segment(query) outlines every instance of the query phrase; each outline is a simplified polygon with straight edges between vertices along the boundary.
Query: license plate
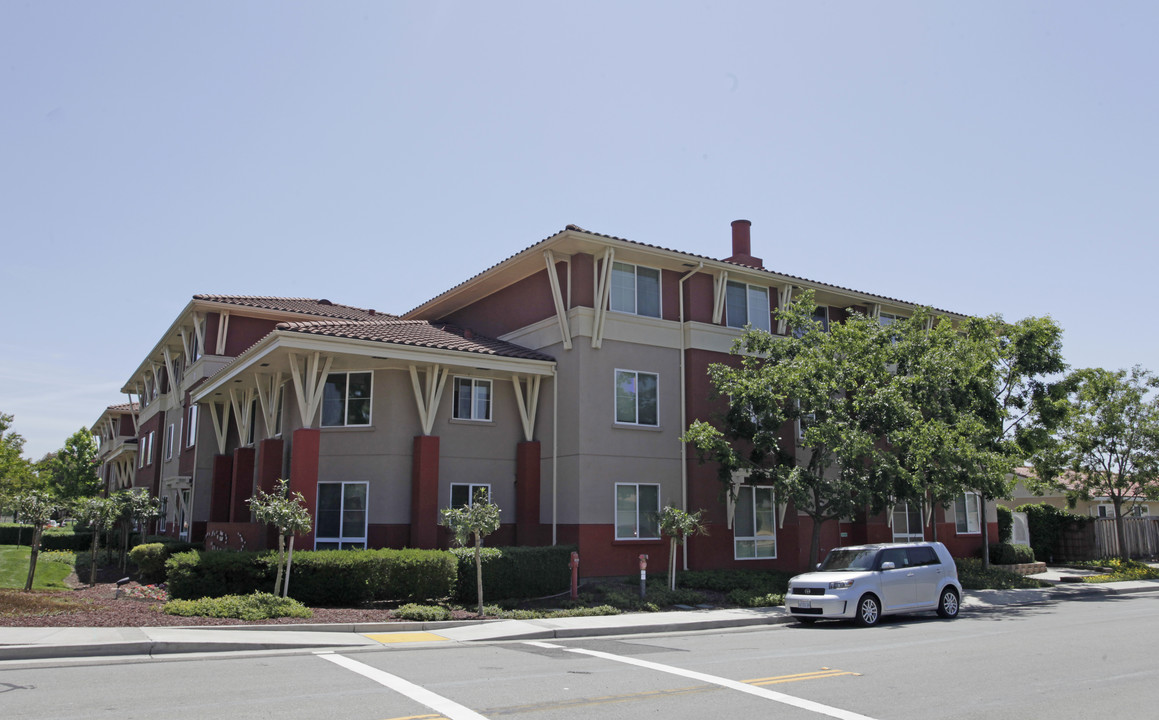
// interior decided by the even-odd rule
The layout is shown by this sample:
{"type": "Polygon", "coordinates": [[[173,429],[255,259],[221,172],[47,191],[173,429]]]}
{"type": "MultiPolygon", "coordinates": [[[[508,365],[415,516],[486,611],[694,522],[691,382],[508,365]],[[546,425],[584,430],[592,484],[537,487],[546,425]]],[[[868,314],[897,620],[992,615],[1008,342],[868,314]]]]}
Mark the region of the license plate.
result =
{"type": "Polygon", "coordinates": [[[803,609],[811,609],[811,601],[798,601],[798,608],[803,609]]]}

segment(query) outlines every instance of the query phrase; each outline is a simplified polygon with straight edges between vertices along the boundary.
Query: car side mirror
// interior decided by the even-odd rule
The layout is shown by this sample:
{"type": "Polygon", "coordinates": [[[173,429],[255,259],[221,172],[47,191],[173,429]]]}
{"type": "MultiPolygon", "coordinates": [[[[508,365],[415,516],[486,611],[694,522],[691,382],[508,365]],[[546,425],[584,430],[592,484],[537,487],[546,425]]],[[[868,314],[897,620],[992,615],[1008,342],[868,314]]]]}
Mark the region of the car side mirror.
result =
{"type": "Polygon", "coordinates": [[[817,563],[816,565],[816,569],[820,571],[822,567],[822,563],[817,563]]]}
{"type": "Polygon", "coordinates": [[[896,568],[896,564],[891,561],[887,561],[882,563],[881,568],[883,571],[887,570],[891,570],[896,568]]]}

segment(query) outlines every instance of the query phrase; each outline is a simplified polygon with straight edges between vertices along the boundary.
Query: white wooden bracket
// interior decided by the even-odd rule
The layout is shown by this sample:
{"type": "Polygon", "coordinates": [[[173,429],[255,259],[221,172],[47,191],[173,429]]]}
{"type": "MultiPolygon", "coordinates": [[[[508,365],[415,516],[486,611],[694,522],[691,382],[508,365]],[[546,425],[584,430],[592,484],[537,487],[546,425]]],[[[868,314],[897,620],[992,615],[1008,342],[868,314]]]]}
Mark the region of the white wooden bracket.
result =
{"type": "Polygon", "coordinates": [[[226,452],[230,414],[229,403],[217,403],[212,401],[207,403],[207,408],[211,417],[217,443],[218,453],[224,455],[226,452]]]}
{"type": "Polygon", "coordinates": [[[409,371],[418,411],[423,435],[431,435],[436,414],[441,397],[450,369],[441,367],[438,363],[425,368],[425,388],[421,388],[418,376],[418,368],[414,365],[409,365],[409,371]]]}
{"type": "Polygon", "coordinates": [[[230,315],[228,311],[220,311],[219,318],[216,347],[216,355],[225,355],[230,315]]]}
{"type": "Polygon", "coordinates": [[[567,315],[567,308],[564,302],[559,282],[554,254],[551,250],[546,250],[544,254],[547,266],[548,276],[564,347],[567,351],[572,349],[572,342],[567,315]]]}
{"type": "Polygon", "coordinates": [[[534,438],[534,431],[540,385],[541,376],[528,376],[526,394],[524,391],[522,378],[513,375],[512,379],[514,386],[516,399],[524,432],[525,441],[531,442],[534,438]]]}
{"type": "Polygon", "coordinates": [[[602,266],[599,270],[598,280],[596,284],[595,317],[595,325],[593,329],[591,344],[592,348],[600,348],[602,344],[607,307],[609,302],[612,266],[614,262],[614,249],[609,247],[605,250],[602,266]]]}
{"type": "Polygon", "coordinates": [[[714,325],[722,322],[725,307],[726,291],[728,279],[728,271],[722,271],[719,275],[714,276],[714,300],[712,321],[714,325]]]}
{"type": "Polygon", "coordinates": [[[255,391],[253,387],[242,390],[230,388],[230,399],[234,415],[237,420],[239,443],[243,445],[247,444],[252,424],[255,420],[252,414],[255,391]]]}
{"type": "MultiPolygon", "coordinates": [[[[793,286],[788,284],[778,288],[778,311],[782,311],[791,303],[793,286]]],[[[782,335],[786,334],[787,326],[787,321],[780,317],[777,322],[777,334],[782,335]]]]}
{"type": "Polygon", "coordinates": [[[318,366],[321,361],[319,352],[315,352],[312,356],[306,359],[301,368],[295,353],[289,353],[289,362],[303,428],[314,428],[314,420],[322,401],[325,385],[325,381],[333,362],[333,356],[327,356],[320,372],[318,366]]]}
{"type": "Polygon", "coordinates": [[[256,379],[258,396],[266,429],[267,437],[274,437],[277,423],[277,413],[283,390],[283,374],[279,372],[273,375],[258,375],[256,379]]]}

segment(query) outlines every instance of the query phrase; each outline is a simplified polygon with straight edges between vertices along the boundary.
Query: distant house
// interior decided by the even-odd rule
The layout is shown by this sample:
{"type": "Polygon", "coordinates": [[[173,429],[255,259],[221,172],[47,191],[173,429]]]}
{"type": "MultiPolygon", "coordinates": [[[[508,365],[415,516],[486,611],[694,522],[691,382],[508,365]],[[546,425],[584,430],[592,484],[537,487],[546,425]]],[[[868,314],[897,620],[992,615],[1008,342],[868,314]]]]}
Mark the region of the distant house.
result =
{"type": "MultiPolygon", "coordinates": [[[[1016,481],[1012,500],[998,500],[999,505],[1012,508],[1025,504],[1047,504],[1085,516],[1099,518],[1113,518],[1115,511],[1110,497],[1092,497],[1088,501],[1075,496],[1073,506],[1068,505],[1068,496],[1066,488],[1074,485],[1065,478],[1060,479],[1061,487],[1038,495],[1028,488],[1028,481],[1036,477],[1032,468],[1020,467],[1015,470],[1016,481]]],[[[1159,501],[1150,500],[1140,493],[1136,492],[1128,496],[1123,503],[1123,516],[1128,517],[1159,517],[1159,501]]]]}
{"type": "MultiPolygon", "coordinates": [[[[450,539],[438,524],[438,509],[467,502],[482,488],[501,509],[502,527],[489,544],[577,544],[585,577],[633,573],[642,553],[663,568],[669,545],[660,538],[655,515],[665,505],[704,510],[711,533],[686,545],[690,568],[802,568],[807,564],[811,521],[767,486],[743,486],[735,503],[725,501],[715,467],[700,464],[679,437],[692,419],[709,419],[724,406],[710,392],[708,364],[734,361],[728,350],[747,325],[786,335],[773,312],[803,290],[814,290],[820,321],[842,323],[850,307],[887,323],[914,312],[915,304],[774,272],[751,254],[749,222],[735,221],[730,256],[720,260],[600,234],[571,225],[398,316],[312,299],[195,295],[124,385],[134,404],[126,413],[135,429],[136,463],[130,482],[167,500],[162,531],[220,547],[261,547],[268,536],[251,521],[246,499],[283,476],[304,496],[315,521],[307,548],[446,547],[450,539]]],[[[994,510],[984,513],[978,496],[967,493],[946,509],[925,510],[901,504],[882,514],[826,524],[823,548],[859,542],[939,538],[958,556],[975,554],[985,533],[997,541],[994,510]]],[[[799,442],[794,426],[782,430],[785,443],[799,442]]]]}

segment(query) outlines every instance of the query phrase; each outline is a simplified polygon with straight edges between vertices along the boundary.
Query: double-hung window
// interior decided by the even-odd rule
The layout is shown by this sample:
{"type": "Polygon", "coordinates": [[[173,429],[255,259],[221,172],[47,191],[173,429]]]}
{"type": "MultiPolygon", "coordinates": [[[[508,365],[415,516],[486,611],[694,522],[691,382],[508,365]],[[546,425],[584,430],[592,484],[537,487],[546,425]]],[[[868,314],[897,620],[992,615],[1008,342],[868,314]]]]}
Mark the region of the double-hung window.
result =
{"type": "Polygon", "coordinates": [[[366,548],[368,482],[318,482],[315,550],[366,548]]]}
{"type": "Polygon", "coordinates": [[[453,418],[460,420],[491,421],[492,392],[492,380],[458,377],[454,381],[454,395],[453,418]]]}
{"type": "Polygon", "coordinates": [[[450,506],[452,508],[469,507],[473,505],[481,490],[482,491],[484,500],[490,503],[491,491],[490,484],[462,483],[451,483],[450,506]]]}
{"type": "Polygon", "coordinates": [[[732,281],[728,281],[726,285],[726,323],[728,327],[742,328],[750,324],[752,328],[767,331],[771,329],[769,296],[767,288],[732,281]]]}
{"type": "Polygon", "coordinates": [[[245,443],[248,446],[253,446],[256,440],[256,430],[259,418],[259,403],[257,398],[252,400],[250,411],[247,437],[245,443]]]}
{"type": "Polygon", "coordinates": [[[615,487],[615,536],[617,540],[646,539],[659,539],[659,515],[660,511],[659,484],[639,484],[617,483],[615,487]]]}
{"type": "Polygon", "coordinates": [[[322,407],[322,423],[323,427],[346,426],[366,426],[371,424],[372,372],[340,372],[329,374],[325,383],[322,407]]]}
{"type": "Polygon", "coordinates": [[[957,534],[980,534],[980,496],[973,492],[965,492],[957,497],[954,503],[956,530],[957,534]]]}
{"type": "Polygon", "coordinates": [[[893,542],[905,542],[922,541],[924,537],[920,504],[906,502],[897,504],[894,508],[892,517],[893,525],[893,542]]]}
{"type": "Polygon", "coordinates": [[[614,311],[659,318],[661,314],[660,297],[660,270],[619,262],[613,262],[609,303],[610,309],[614,311]]]}
{"type": "Polygon", "coordinates": [[[733,529],[734,535],[734,558],[739,559],[763,559],[776,557],[776,539],[775,528],[776,510],[773,487],[744,485],[740,487],[736,498],[733,529]]]}
{"type": "Polygon", "coordinates": [[[628,424],[658,427],[658,375],[653,373],[616,369],[615,374],[615,423],[628,424]]]}
{"type": "Polygon", "coordinates": [[[175,431],[175,424],[171,423],[167,427],[164,444],[164,459],[168,461],[172,460],[173,455],[175,431]]]}
{"type": "Polygon", "coordinates": [[[196,442],[198,414],[198,405],[191,405],[188,410],[188,418],[186,428],[186,448],[194,447],[196,442]]]}

